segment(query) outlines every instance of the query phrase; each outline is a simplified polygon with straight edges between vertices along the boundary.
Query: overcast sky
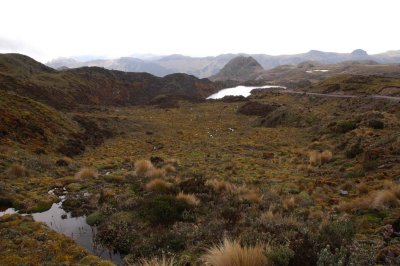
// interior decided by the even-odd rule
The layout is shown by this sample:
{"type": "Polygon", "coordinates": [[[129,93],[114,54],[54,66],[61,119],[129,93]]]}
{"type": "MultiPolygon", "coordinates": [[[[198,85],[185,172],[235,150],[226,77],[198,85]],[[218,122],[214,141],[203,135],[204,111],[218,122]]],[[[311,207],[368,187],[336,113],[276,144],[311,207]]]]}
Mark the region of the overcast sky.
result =
{"type": "Polygon", "coordinates": [[[325,51],[348,52],[358,48],[364,49],[371,54],[400,49],[399,19],[400,1],[396,0],[265,0],[224,1],[216,0],[153,0],[131,1],[51,0],[2,0],[0,4],[0,52],[17,52],[29,55],[43,62],[58,57],[89,55],[103,56],[111,58],[141,53],[164,54],[180,54],[196,56],[215,55],[225,53],[262,53],[275,55],[307,52],[312,49],[325,51]]]}

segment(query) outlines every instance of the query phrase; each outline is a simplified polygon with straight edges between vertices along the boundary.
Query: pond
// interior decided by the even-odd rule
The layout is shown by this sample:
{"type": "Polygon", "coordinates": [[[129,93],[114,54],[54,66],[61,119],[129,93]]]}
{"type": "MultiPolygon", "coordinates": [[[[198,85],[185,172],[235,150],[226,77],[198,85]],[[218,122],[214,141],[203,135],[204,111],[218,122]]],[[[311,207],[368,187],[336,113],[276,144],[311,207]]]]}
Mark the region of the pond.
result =
{"type": "Polygon", "coordinates": [[[220,99],[226,96],[242,96],[247,97],[251,95],[251,91],[254,89],[285,89],[284,87],[280,86],[273,86],[269,85],[261,86],[240,86],[242,85],[234,87],[223,89],[214,94],[213,94],[206,99],[220,99]]]}
{"type": "MultiPolygon", "coordinates": [[[[60,196],[60,202],[56,203],[53,203],[50,209],[44,212],[30,214],[33,218],[36,221],[45,223],[48,227],[57,232],[65,235],[73,239],[78,244],[84,247],[91,253],[100,257],[111,261],[118,265],[123,265],[123,255],[117,252],[113,252],[113,251],[95,243],[94,240],[97,230],[95,226],[91,226],[86,223],[86,216],[72,217],[70,213],[65,212],[62,208],[62,204],[65,199],[65,195],[60,196]]],[[[20,213],[13,208],[6,208],[3,206],[0,210],[0,217],[6,214],[20,213]]],[[[48,193],[54,193],[51,189],[48,193]]],[[[20,214],[24,216],[29,214],[20,214]]]]}

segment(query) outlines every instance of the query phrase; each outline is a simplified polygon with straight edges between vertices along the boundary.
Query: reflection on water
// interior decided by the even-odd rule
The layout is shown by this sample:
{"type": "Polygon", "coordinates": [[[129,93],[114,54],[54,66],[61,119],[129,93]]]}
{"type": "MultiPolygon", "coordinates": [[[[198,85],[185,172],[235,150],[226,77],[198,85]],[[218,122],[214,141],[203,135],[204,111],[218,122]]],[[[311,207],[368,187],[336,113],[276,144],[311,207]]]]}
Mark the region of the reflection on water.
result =
{"type": "Polygon", "coordinates": [[[260,89],[277,88],[284,89],[284,87],[278,86],[273,86],[268,85],[264,86],[238,86],[230,88],[223,89],[214,94],[213,94],[206,99],[218,99],[222,98],[226,96],[242,96],[247,97],[251,95],[251,91],[254,89],[260,89]]]}
{"type": "MultiPolygon", "coordinates": [[[[71,213],[66,213],[61,207],[66,196],[60,196],[61,201],[58,203],[54,203],[50,209],[44,212],[31,214],[35,221],[46,223],[50,228],[71,238],[78,244],[82,246],[92,253],[102,258],[110,260],[119,265],[123,265],[123,255],[115,251],[115,253],[108,249],[94,243],[94,239],[96,234],[96,227],[89,226],[86,222],[86,216],[76,217],[71,217],[71,213]]],[[[0,217],[6,214],[10,214],[19,213],[13,208],[8,208],[4,210],[0,210],[0,217]]],[[[52,191],[48,192],[52,194],[52,191]]],[[[21,215],[27,215],[26,213],[21,215]]]]}

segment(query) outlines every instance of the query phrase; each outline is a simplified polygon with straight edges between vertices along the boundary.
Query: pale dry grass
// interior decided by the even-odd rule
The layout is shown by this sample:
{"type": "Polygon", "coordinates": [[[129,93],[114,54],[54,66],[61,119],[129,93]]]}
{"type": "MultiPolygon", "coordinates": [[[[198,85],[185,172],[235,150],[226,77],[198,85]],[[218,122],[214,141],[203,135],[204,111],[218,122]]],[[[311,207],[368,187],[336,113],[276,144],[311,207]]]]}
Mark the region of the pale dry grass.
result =
{"type": "Polygon", "coordinates": [[[327,163],[331,161],[333,157],[332,152],[328,150],[326,150],[322,152],[321,155],[321,164],[327,163]]]}
{"type": "Polygon", "coordinates": [[[399,207],[400,205],[400,185],[394,185],[390,188],[376,191],[373,191],[364,196],[357,198],[347,202],[344,202],[339,205],[339,209],[343,211],[350,212],[354,212],[360,210],[382,210],[390,208],[399,207]]]}
{"type": "Polygon", "coordinates": [[[208,249],[205,255],[204,254],[201,258],[205,265],[214,266],[267,266],[272,265],[264,254],[265,248],[263,245],[259,244],[255,246],[249,247],[244,247],[239,244],[239,242],[230,240],[225,238],[221,244],[208,249]]]}
{"type": "Polygon", "coordinates": [[[181,192],[175,197],[179,200],[185,201],[188,205],[194,206],[198,206],[200,204],[200,200],[193,194],[187,194],[183,192],[181,192]]]}
{"type": "Polygon", "coordinates": [[[145,177],[152,178],[164,178],[166,175],[166,171],[164,169],[152,168],[150,169],[145,173],[145,177]]]}
{"type": "Polygon", "coordinates": [[[235,185],[227,181],[214,179],[211,179],[206,181],[205,185],[210,187],[216,192],[224,192],[233,193],[237,188],[235,185]]]}
{"type": "Polygon", "coordinates": [[[317,151],[311,151],[309,154],[309,161],[310,165],[315,166],[320,165],[321,163],[321,154],[317,151]]]}
{"type": "Polygon", "coordinates": [[[135,172],[137,176],[142,176],[142,177],[146,176],[146,173],[152,169],[154,169],[154,167],[152,163],[148,160],[139,160],[134,163],[135,172]]]}
{"type": "Polygon", "coordinates": [[[149,191],[159,191],[166,190],[172,187],[173,185],[173,184],[162,179],[158,178],[157,178],[150,181],[145,185],[145,189],[149,191]]]}
{"type": "Polygon", "coordinates": [[[81,168],[75,175],[75,178],[78,179],[90,179],[97,178],[98,176],[97,170],[93,168],[83,167],[85,168],[81,168]]]}
{"type": "Polygon", "coordinates": [[[176,172],[176,168],[172,165],[171,164],[167,164],[163,166],[162,169],[164,169],[166,173],[172,173],[176,172]]]}
{"type": "Polygon", "coordinates": [[[295,208],[296,206],[296,202],[294,197],[292,196],[293,197],[286,198],[282,201],[282,205],[285,210],[291,210],[295,208]]]}
{"type": "Polygon", "coordinates": [[[239,196],[241,200],[253,203],[257,203],[258,204],[262,202],[262,199],[263,197],[259,195],[256,191],[252,190],[249,190],[243,193],[239,196]]]}
{"type": "Polygon", "coordinates": [[[173,266],[177,263],[176,262],[174,258],[167,258],[164,256],[161,258],[143,259],[140,260],[138,264],[129,264],[127,265],[148,266],[173,266]]]}
{"type": "Polygon", "coordinates": [[[309,161],[310,165],[314,166],[318,166],[329,162],[332,160],[333,156],[331,151],[327,150],[326,150],[321,153],[319,151],[315,150],[309,152],[309,161]]]}

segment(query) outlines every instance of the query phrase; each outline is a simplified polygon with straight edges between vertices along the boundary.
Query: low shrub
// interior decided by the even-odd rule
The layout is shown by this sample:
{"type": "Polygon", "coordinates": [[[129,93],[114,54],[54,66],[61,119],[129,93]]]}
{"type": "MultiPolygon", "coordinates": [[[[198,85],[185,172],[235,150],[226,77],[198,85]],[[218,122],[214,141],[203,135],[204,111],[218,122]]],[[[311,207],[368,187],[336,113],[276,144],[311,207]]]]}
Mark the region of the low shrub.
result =
{"type": "Polygon", "coordinates": [[[293,250],[289,247],[284,245],[279,245],[281,246],[272,247],[267,250],[265,254],[272,263],[275,266],[285,266],[289,265],[290,260],[294,257],[295,254],[293,250]]]}
{"type": "Polygon", "coordinates": [[[86,223],[90,225],[91,226],[100,224],[103,219],[103,218],[102,214],[98,211],[92,213],[86,217],[86,223]]]}
{"type": "Polygon", "coordinates": [[[182,200],[177,199],[175,197],[168,195],[161,195],[149,200],[149,201],[145,202],[142,211],[143,216],[150,222],[153,224],[161,224],[166,225],[174,223],[174,222],[182,219],[182,213],[190,208],[189,204],[182,200]]]}
{"type": "Polygon", "coordinates": [[[339,249],[343,246],[351,243],[353,239],[356,232],[355,225],[350,221],[335,221],[328,224],[322,227],[319,233],[318,240],[319,245],[322,247],[330,246],[331,250],[339,249]]]}
{"type": "Polygon", "coordinates": [[[368,126],[369,127],[375,129],[383,129],[384,127],[385,126],[383,121],[381,120],[376,119],[373,119],[369,120],[367,124],[368,126]]]}
{"type": "Polygon", "coordinates": [[[334,130],[336,133],[340,133],[343,134],[348,132],[352,130],[357,128],[358,124],[356,121],[352,120],[343,120],[336,122],[334,129],[334,130]]]}

